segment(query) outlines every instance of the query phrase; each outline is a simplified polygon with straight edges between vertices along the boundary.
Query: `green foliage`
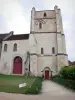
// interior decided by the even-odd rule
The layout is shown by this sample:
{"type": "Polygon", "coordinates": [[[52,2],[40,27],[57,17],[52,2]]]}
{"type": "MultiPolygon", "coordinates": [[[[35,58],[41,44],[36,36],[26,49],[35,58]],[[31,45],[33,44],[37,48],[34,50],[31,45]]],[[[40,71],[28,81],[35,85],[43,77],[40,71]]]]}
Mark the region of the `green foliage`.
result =
{"type": "Polygon", "coordinates": [[[66,87],[75,91],[75,66],[66,66],[62,68],[61,69],[58,75],[52,78],[52,81],[56,82],[66,87]]]}
{"type": "Polygon", "coordinates": [[[66,87],[67,88],[71,89],[71,90],[75,91],[75,80],[66,79],[62,77],[58,76],[57,76],[53,78],[52,77],[52,81],[53,81],[62,85],[66,87]]]}
{"type": "Polygon", "coordinates": [[[69,79],[75,79],[75,66],[71,66],[69,67],[63,67],[60,71],[60,75],[62,75],[62,77],[69,79]]]}

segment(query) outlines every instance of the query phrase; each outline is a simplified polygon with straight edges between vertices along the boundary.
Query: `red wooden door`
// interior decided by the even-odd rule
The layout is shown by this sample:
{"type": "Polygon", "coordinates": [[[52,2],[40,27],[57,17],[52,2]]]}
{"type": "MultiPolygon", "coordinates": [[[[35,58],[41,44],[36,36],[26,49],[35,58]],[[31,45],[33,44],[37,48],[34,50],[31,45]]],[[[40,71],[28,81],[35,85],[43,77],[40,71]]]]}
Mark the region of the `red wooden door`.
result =
{"type": "Polygon", "coordinates": [[[14,64],[13,68],[14,66],[13,70],[13,74],[22,74],[22,59],[20,57],[16,57],[14,60],[14,64]]]}
{"type": "Polygon", "coordinates": [[[47,69],[45,72],[45,79],[49,79],[49,71],[47,69]]]}

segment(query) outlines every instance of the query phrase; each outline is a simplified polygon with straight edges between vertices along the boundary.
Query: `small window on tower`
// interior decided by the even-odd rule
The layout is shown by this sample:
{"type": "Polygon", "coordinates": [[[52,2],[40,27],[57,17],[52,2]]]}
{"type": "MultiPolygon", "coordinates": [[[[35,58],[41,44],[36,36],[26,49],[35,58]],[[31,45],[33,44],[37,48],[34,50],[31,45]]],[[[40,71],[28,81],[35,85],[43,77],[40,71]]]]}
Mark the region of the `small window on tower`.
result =
{"type": "Polygon", "coordinates": [[[44,17],[46,17],[46,13],[44,13],[44,17]]]}
{"type": "Polygon", "coordinates": [[[44,54],[44,51],[42,47],[41,50],[41,54],[44,54]]]}
{"type": "Polygon", "coordinates": [[[55,54],[55,49],[56,48],[52,47],[52,53],[55,54]]]}
{"type": "Polygon", "coordinates": [[[42,27],[42,23],[39,23],[39,27],[41,30],[42,27]]]}

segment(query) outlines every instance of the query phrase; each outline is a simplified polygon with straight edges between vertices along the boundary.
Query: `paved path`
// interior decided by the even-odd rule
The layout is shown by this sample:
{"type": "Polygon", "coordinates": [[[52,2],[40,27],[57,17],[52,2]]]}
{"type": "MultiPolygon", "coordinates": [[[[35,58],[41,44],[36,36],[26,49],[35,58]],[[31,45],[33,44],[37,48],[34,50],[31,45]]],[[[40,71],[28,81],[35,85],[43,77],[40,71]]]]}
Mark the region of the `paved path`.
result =
{"type": "Polygon", "coordinates": [[[75,100],[75,93],[73,93],[73,92],[68,90],[61,86],[50,81],[43,81],[42,92],[41,90],[42,93],[38,95],[30,95],[18,94],[6,93],[0,92],[0,100],[75,100]]]}
{"type": "Polygon", "coordinates": [[[42,86],[42,91],[40,92],[45,93],[47,93],[51,95],[55,95],[53,96],[58,95],[58,96],[61,95],[66,95],[73,94],[73,92],[69,90],[58,84],[49,80],[45,81],[47,80],[43,81],[42,86]]]}

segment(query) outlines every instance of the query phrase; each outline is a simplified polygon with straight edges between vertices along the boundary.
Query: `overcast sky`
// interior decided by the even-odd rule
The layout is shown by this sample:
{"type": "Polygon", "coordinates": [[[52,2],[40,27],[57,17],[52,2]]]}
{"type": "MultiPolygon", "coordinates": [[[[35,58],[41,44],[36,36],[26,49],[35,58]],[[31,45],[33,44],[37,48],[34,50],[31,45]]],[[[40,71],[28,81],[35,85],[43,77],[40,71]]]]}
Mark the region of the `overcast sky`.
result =
{"type": "Polygon", "coordinates": [[[64,32],[66,41],[66,45],[68,57],[68,59],[72,61],[75,60],[75,45],[74,47],[75,41],[75,0],[0,0],[0,33],[3,33],[8,32],[13,30],[15,33],[16,34],[20,34],[29,33],[30,31],[30,16],[32,7],[35,7],[37,11],[38,10],[47,10],[54,9],[54,6],[57,5],[58,5],[58,6],[61,10],[63,22],[64,32]]]}

